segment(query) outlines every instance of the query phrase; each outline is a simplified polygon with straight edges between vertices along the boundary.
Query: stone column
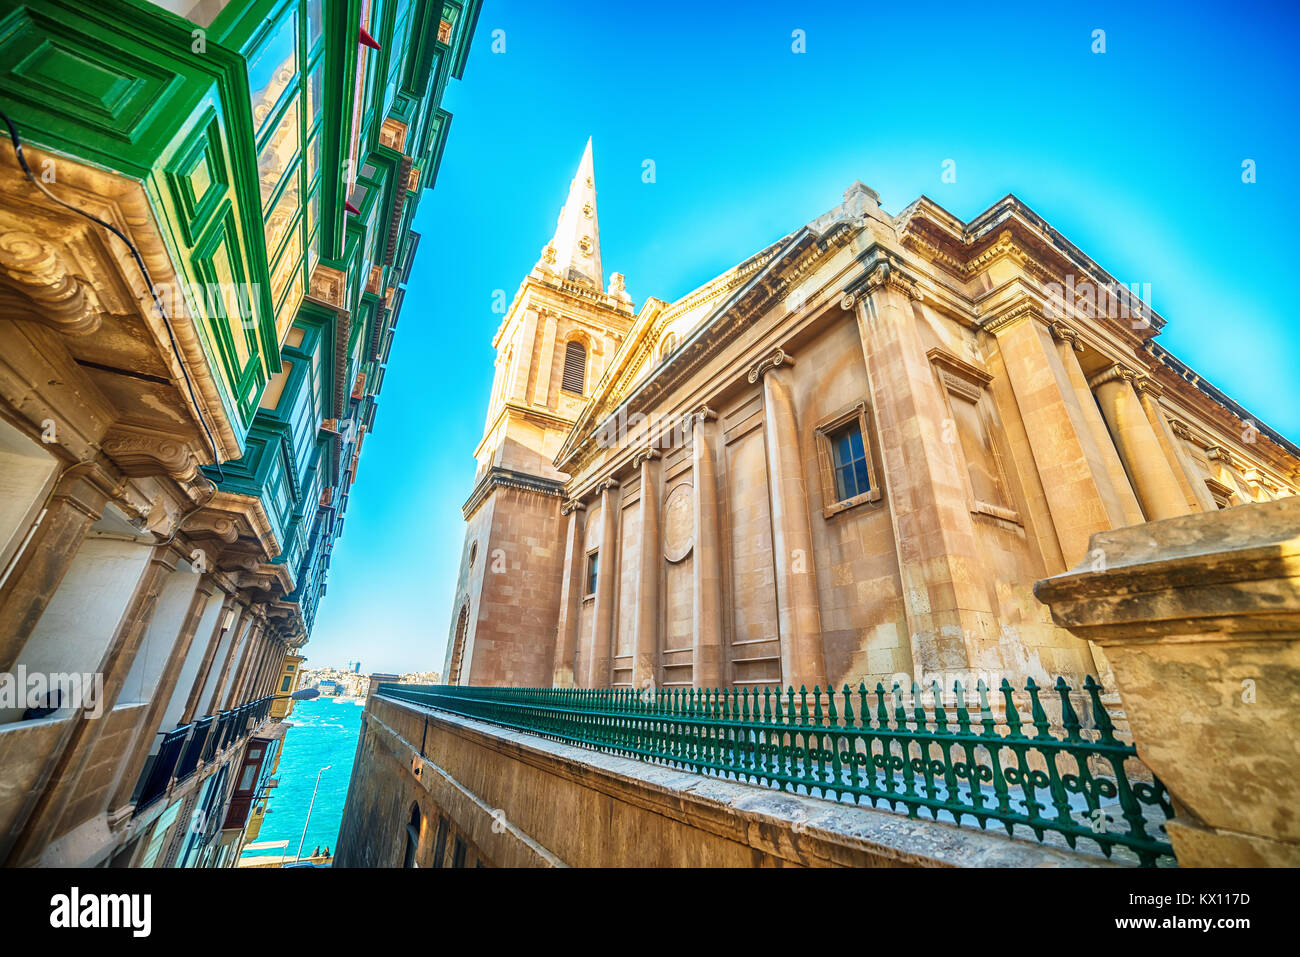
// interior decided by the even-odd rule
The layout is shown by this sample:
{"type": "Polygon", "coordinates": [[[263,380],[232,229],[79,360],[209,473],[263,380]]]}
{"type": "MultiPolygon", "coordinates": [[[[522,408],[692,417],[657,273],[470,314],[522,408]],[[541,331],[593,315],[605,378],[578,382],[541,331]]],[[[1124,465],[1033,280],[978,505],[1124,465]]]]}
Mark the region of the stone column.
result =
{"type": "Polygon", "coordinates": [[[720,513],[715,461],[715,449],[717,438],[716,413],[705,405],[692,415],[692,432],[694,523],[693,587],[694,643],[692,662],[692,682],[698,687],[724,687],[727,681],[726,664],[723,653],[724,629],[722,587],[723,575],[720,542],[720,513]]]}
{"type": "Polygon", "coordinates": [[[1148,518],[1154,520],[1185,515],[1191,511],[1160,445],[1133,386],[1135,371],[1116,363],[1093,376],[1090,382],[1121,457],[1137,491],[1138,497],[1148,518]]]}
{"type": "Polygon", "coordinates": [[[1187,515],[1095,535],[1091,545],[1108,556],[1105,569],[1093,570],[1090,562],[1036,584],[1035,595],[1050,606],[1055,622],[1106,648],[1140,756],[1169,790],[1177,812],[1166,828],[1181,866],[1300,866],[1300,816],[1295,813],[1295,787],[1300,778],[1300,751],[1293,740],[1300,721],[1300,497],[1187,515]]]}
{"type": "Polygon", "coordinates": [[[1200,511],[1216,511],[1218,506],[1205,481],[1205,477],[1193,459],[1188,447],[1192,440],[1192,433],[1182,421],[1170,419],[1169,426],[1175,440],[1175,449],[1184,470],[1188,476],[1200,511]]]}
{"type": "Polygon", "coordinates": [[[597,589],[593,614],[593,646],[586,686],[600,688],[609,687],[612,682],[612,646],[615,623],[615,602],[617,575],[616,555],[618,538],[619,500],[619,483],[611,478],[605,482],[601,494],[602,537],[599,552],[597,574],[597,589]]]}
{"type": "MultiPolygon", "coordinates": [[[[949,414],[918,328],[912,284],[883,262],[870,274],[866,298],[857,302],[860,335],[871,396],[871,410],[881,452],[881,484],[888,501],[903,592],[913,670],[918,681],[932,671],[1003,667],[998,641],[999,629],[992,611],[968,500],[966,480],[942,435],[949,414]]],[[[840,302],[843,308],[853,309],[856,297],[849,295],[840,302]]]]}
{"type": "Polygon", "coordinates": [[[561,688],[570,688],[576,685],[575,665],[584,585],[585,533],[585,505],[581,501],[569,500],[562,504],[560,512],[568,518],[565,542],[565,554],[557,632],[557,642],[553,666],[553,686],[561,688]]]}
{"type": "Polygon", "coordinates": [[[246,642],[246,648],[225,700],[224,709],[228,710],[244,702],[243,695],[251,673],[264,649],[266,623],[260,614],[251,626],[246,642]]]}
{"type": "Polygon", "coordinates": [[[216,664],[214,660],[222,640],[227,630],[226,618],[234,609],[235,598],[233,594],[223,593],[224,597],[214,625],[208,638],[205,653],[194,680],[193,686],[188,696],[182,715],[181,722],[186,723],[205,716],[208,712],[198,713],[202,691],[206,685],[212,669],[216,664]]]}
{"type": "Polygon", "coordinates": [[[527,310],[521,320],[521,329],[513,358],[513,367],[510,373],[511,377],[506,400],[521,405],[528,403],[528,382],[533,363],[533,356],[538,318],[535,310],[527,310]]]}
{"type": "MultiPolygon", "coordinates": [[[[53,838],[89,759],[96,748],[108,720],[85,720],[83,707],[70,721],[54,751],[59,756],[49,762],[31,789],[28,800],[14,820],[9,837],[13,842],[8,848],[0,847],[0,856],[7,854],[6,865],[33,865],[41,852],[53,838]]],[[[115,706],[144,636],[152,620],[165,579],[175,571],[176,562],[173,550],[166,546],[153,549],[149,561],[135,587],[131,600],[121,618],[121,623],[101,661],[99,670],[103,675],[102,699],[96,703],[103,716],[107,716],[115,706]]]]}
{"type": "Polygon", "coordinates": [[[540,322],[541,341],[536,366],[536,374],[532,397],[532,403],[537,406],[546,407],[548,403],[551,378],[554,362],[554,352],[557,323],[555,316],[549,312],[542,315],[540,322]]]}
{"type": "Polygon", "coordinates": [[[1180,440],[1174,433],[1159,400],[1163,390],[1150,377],[1138,377],[1134,382],[1143,410],[1173,474],[1189,513],[1208,510],[1193,483],[1200,484],[1200,490],[1209,501],[1209,508],[1218,510],[1203,481],[1197,479],[1188,462],[1180,440]]]}
{"type": "Polygon", "coordinates": [[[812,539],[808,513],[808,501],[794,407],[789,355],[779,350],[750,369],[748,382],[763,381],[764,417],[772,523],[774,565],[776,574],[778,619],[781,635],[782,679],[786,685],[813,687],[826,685],[826,678],[812,539]]]}
{"type": "Polygon", "coordinates": [[[123,751],[123,769],[118,779],[116,792],[108,808],[117,808],[128,802],[158,732],[172,731],[171,727],[160,727],[160,723],[166,711],[193,641],[199,621],[215,589],[215,583],[209,575],[203,574],[194,592],[179,631],[173,641],[171,651],[151,697],[143,719],[137,727],[136,740],[123,751]]]}
{"type": "Polygon", "coordinates": [[[639,509],[641,533],[638,568],[638,583],[632,685],[639,691],[654,686],[658,673],[660,604],[659,585],[663,561],[659,522],[659,487],[656,461],[659,457],[658,451],[652,448],[639,452],[633,461],[640,466],[641,486],[639,509]]]}
{"type": "Polygon", "coordinates": [[[1088,446],[1088,460],[1100,463],[1103,471],[1093,470],[1115,528],[1145,522],[1142,510],[1109,431],[1089,387],[1078,357],[1086,348],[1075,331],[1058,320],[1048,327],[1058,342],[1058,356],[1073,391],[1074,403],[1086,428],[1079,438],[1088,446]]]}
{"type": "MultiPolygon", "coordinates": [[[[1027,305],[990,321],[986,327],[996,340],[1028,439],[1066,567],[1071,567],[1086,555],[1089,536],[1094,532],[1143,520],[1140,512],[1131,507],[1126,511],[1117,494],[1088,423],[1084,402],[1079,399],[1038,307],[1027,305]]],[[[1095,405],[1089,393],[1085,402],[1095,405]]],[[[1122,486],[1129,486],[1125,475],[1122,486]]]]}
{"type": "Polygon", "coordinates": [[[22,548],[6,578],[0,586],[0,672],[10,672],[18,660],[24,645],[65,575],[89,529],[101,517],[109,497],[87,477],[85,468],[75,464],[63,472],[31,537],[22,548]]]}
{"type": "Polygon", "coordinates": [[[269,693],[271,685],[278,662],[284,654],[284,641],[277,633],[269,643],[266,656],[264,658],[260,672],[250,693],[250,699],[256,699],[264,696],[269,693]]]}
{"type": "Polygon", "coordinates": [[[206,714],[212,714],[225,709],[223,692],[232,680],[232,667],[234,662],[238,660],[240,651],[245,645],[251,632],[251,612],[247,605],[238,604],[239,616],[233,626],[235,630],[212,693],[203,709],[206,714]]]}

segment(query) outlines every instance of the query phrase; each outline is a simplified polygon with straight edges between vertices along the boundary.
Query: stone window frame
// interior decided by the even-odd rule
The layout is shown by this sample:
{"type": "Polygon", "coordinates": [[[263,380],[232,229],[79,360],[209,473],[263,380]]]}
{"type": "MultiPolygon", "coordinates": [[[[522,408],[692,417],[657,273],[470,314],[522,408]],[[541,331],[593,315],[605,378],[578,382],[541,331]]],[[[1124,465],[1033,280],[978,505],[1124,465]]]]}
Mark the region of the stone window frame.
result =
{"type": "Polygon", "coordinates": [[[816,422],[813,429],[816,442],[818,466],[821,479],[823,500],[822,516],[827,519],[857,506],[881,501],[882,495],[872,448],[871,433],[869,427],[869,406],[864,398],[833,413],[816,422]],[[856,421],[861,431],[870,487],[868,491],[844,500],[839,500],[835,479],[834,454],[831,439],[832,434],[856,421]]]}
{"type": "Polygon", "coordinates": [[[585,550],[584,557],[581,582],[583,587],[582,602],[594,601],[599,584],[599,559],[600,545],[585,550]],[[592,576],[592,564],[593,556],[596,560],[596,575],[592,576]],[[595,587],[589,593],[586,589],[589,583],[595,587]]]}
{"type": "MultiPolygon", "coordinates": [[[[988,388],[993,376],[975,366],[939,348],[932,348],[926,353],[943,389],[943,400],[951,422],[956,426],[956,416],[951,403],[953,396],[972,403],[988,441],[999,484],[1006,494],[1007,500],[1011,501],[1011,488],[1003,455],[998,443],[998,432],[991,414],[992,395],[988,388]]],[[[967,494],[968,507],[971,513],[987,516],[1023,527],[1023,522],[1017,510],[977,499],[970,478],[970,472],[964,449],[959,439],[952,443],[957,462],[967,494]]]]}
{"type": "Polygon", "coordinates": [[[594,353],[594,340],[586,331],[579,328],[573,328],[566,333],[560,343],[561,347],[556,351],[560,365],[560,390],[563,394],[579,398],[587,398],[593,385],[592,376],[594,353]],[[583,355],[582,370],[582,392],[576,392],[565,386],[565,372],[568,362],[569,346],[576,343],[582,350],[583,355]]]}

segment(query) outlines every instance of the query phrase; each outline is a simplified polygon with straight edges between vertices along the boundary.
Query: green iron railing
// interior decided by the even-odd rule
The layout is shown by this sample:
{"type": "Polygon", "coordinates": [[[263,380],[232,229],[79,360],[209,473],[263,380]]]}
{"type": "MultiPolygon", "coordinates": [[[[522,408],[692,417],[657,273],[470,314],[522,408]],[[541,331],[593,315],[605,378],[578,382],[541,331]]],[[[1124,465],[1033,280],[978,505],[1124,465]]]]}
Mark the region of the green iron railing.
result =
{"type": "Polygon", "coordinates": [[[996,718],[985,681],[978,682],[978,711],[973,719],[960,681],[947,701],[935,682],[928,712],[918,685],[907,696],[896,683],[891,691],[843,688],[841,693],[768,689],[540,689],[380,684],[377,694],[567,742],[686,769],[841,801],[882,803],[915,819],[924,808],[935,820],[998,822],[1013,836],[1017,827],[1031,831],[1040,842],[1052,831],[1075,849],[1080,839],[1092,840],[1108,858],[1116,846],[1129,849],[1143,866],[1174,862],[1162,823],[1174,814],[1167,793],[1159,780],[1131,780],[1124,764],[1136,758],[1136,748],[1120,740],[1100,698],[1101,688],[1088,676],[1081,704],[1091,720],[1085,729],[1064,679],[1056,680],[1052,722],[1032,678],[1025,685],[1033,734],[1028,733],[1006,679],[999,688],[1005,706],[996,718]]]}

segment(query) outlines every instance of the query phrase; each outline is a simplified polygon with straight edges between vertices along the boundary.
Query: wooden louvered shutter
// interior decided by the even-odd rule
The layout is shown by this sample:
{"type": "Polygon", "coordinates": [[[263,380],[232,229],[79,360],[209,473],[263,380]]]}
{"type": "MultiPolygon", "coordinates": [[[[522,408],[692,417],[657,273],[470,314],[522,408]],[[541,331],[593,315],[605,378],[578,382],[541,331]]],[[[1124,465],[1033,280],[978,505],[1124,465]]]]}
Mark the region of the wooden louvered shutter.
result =
{"type": "Polygon", "coordinates": [[[585,380],[586,349],[579,341],[569,341],[566,345],[562,385],[563,390],[580,395],[584,394],[585,380]]]}

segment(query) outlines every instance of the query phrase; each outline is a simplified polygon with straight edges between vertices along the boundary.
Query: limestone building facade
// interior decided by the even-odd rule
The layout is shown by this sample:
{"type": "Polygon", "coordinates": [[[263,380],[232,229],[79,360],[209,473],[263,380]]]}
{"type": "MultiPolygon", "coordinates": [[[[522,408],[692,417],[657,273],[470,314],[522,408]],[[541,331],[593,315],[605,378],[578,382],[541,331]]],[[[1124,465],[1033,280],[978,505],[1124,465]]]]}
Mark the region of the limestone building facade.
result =
{"type": "Polygon", "coordinates": [[[495,337],[496,371],[472,494],[463,507],[467,527],[444,669],[450,684],[614,687],[826,686],[907,679],[1097,677],[1114,689],[1104,653],[1055,624],[1032,590],[1035,582],[1086,562],[1105,568],[1106,555],[1088,552],[1092,532],[1294,495],[1300,484],[1300,451],[1159,345],[1166,320],[1013,195],[965,223],[925,196],[891,216],[863,183],[852,184],[841,204],[681,298],[631,303],[620,275],[602,273],[592,150],[589,142],[550,241],[521,285],[495,337]]]}
{"type": "Polygon", "coordinates": [[[232,866],[251,812],[265,807],[304,644],[314,627],[366,436],[370,433],[419,237],[411,228],[420,198],[435,181],[451,117],[439,107],[448,82],[462,74],[479,9],[478,0],[414,0],[353,5],[290,0],[109,4],[92,14],[74,0],[0,0],[0,83],[7,134],[0,149],[0,865],[232,866]]]}

